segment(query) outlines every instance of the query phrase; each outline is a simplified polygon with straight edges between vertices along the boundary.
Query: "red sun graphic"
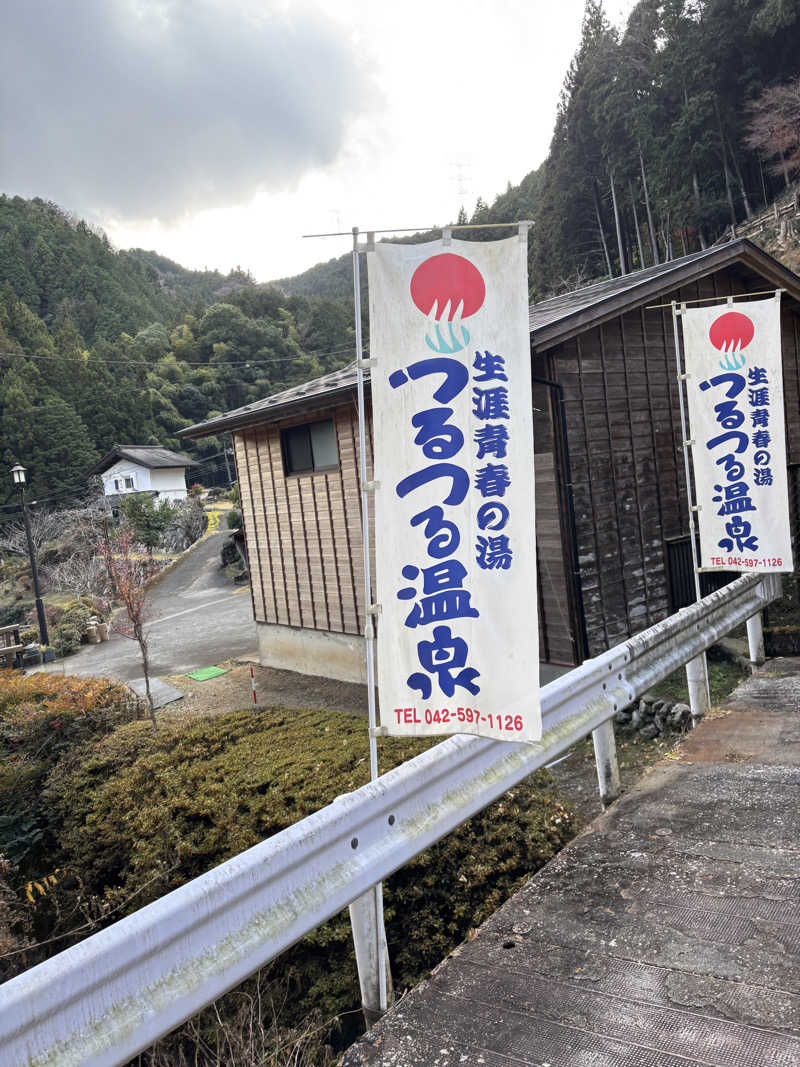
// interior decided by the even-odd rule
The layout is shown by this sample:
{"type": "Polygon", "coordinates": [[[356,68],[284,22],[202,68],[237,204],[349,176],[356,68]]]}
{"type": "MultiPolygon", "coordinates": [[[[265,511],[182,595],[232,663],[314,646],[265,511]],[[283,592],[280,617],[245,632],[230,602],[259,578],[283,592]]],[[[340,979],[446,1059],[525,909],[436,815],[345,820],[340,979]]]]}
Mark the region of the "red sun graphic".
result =
{"type": "Polygon", "coordinates": [[[752,340],[754,335],[754,324],[748,316],[739,312],[727,312],[716,319],[710,328],[709,337],[711,342],[717,350],[726,352],[743,350],[752,340]]]}
{"type": "Polygon", "coordinates": [[[479,270],[466,258],[452,253],[443,253],[434,256],[425,261],[415,270],[410,283],[411,296],[417,308],[427,316],[436,302],[436,320],[441,321],[449,301],[448,321],[452,321],[463,300],[462,318],[467,318],[479,310],[485,299],[485,283],[479,270]]]}

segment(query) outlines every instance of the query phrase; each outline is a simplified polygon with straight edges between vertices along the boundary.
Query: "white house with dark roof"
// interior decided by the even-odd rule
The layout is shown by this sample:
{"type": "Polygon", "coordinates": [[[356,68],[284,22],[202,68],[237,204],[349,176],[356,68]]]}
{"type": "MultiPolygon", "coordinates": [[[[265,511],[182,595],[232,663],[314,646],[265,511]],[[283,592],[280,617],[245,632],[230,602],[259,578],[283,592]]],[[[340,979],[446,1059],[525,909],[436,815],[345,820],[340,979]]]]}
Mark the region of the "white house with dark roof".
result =
{"type": "Polygon", "coordinates": [[[178,501],[186,498],[187,492],[185,473],[186,468],[197,466],[196,462],[186,455],[162,447],[117,445],[97,464],[89,471],[89,475],[98,475],[102,478],[105,497],[116,497],[128,494],[144,492],[160,500],[178,501]]]}

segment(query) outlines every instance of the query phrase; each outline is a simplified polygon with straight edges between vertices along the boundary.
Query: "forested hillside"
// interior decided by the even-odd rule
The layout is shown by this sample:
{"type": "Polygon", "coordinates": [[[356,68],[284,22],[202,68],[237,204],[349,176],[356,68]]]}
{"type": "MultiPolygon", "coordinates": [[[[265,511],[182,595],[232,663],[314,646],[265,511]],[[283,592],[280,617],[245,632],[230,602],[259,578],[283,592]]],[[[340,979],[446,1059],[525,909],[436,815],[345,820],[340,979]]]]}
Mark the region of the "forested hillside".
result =
{"type": "MultiPolygon", "coordinates": [[[[151,251],[114,252],[106,238],[51,204],[2,196],[0,200],[0,461],[5,472],[18,460],[26,465],[33,495],[64,503],[86,488],[85,471],[115,443],[157,444],[185,448],[176,435],[181,428],[346,363],[351,357],[351,309],[345,305],[283,296],[276,289],[258,286],[246,274],[188,271],[151,251]]],[[[221,441],[210,439],[188,448],[199,458],[214,457],[198,472],[201,480],[224,468],[221,441]]],[[[0,504],[14,499],[9,477],[0,477],[0,504]]]]}
{"type": "MultiPolygon", "coordinates": [[[[746,219],[772,201],[800,168],[800,0],[640,0],[621,32],[610,25],[599,0],[587,0],[581,41],[564,83],[549,154],[543,165],[487,205],[480,200],[470,216],[462,209],[458,222],[487,223],[534,219],[530,250],[531,295],[538,298],[606,276],[624,273],[707,246],[732,223],[746,219]]],[[[347,256],[275,284],[288,293],[347,297],[349,277],[347,256]]],[[[459,235],[474,240],[495,239],[504,231],[478,230],[459,235]]],[[[508,104],[523,112],[537,101],[512,101],[508,104]]]]}
{"type": "Polygon", "coordinates": [[[778,120],[773,136],[760,140],[754,128],[754,110],[766,88],[791,81],[800,71],[800,5],[794,0],[645,0],[636,5],[622,34],[612,28],[595,0],[587,4],[581,43],[565,82],[549,156],[544,166],[534,248],[533,273],[537,285],[546,288],[593,276],[622,273],[708,245],[729,225],[762,208],[789,179],[781,160],[800,134],[796,114],[793,131],[778,120]]]}
{"type": "MultiPolygon", "coordinates": [[[[0,458],[6,469],[19,459],[30,469],[33,492],[60,500],[84,485],[84,471],[114,443],[156,443],[181,448],[177,433],[183,427],[342,365],[352,359],[352,273],[348,255],[268,286],[258,286],[248,274],[188,271],[153,251],[115,252],[105,237],[50,203],[2,196],[0,200],[0,458]]],[[[469,217],[462,207],[457,222],[488,224],[527,218],[534,221],[530,250],[531,295],[537,298],[684,254],[709,244],[772,201],[800,170],[800,0],[640,0],[622,31],[610,25],[598,0],[587,0],[580,44],[565,79],[549,153],[542,165],[488,204],[479,200],[469,217]]],[[[189,448],[209,462],[200,479],[220,463],[221,441],[207,440],[189,448]]],[[[491,228],[461,232],[470,239],[493,239],[509,231],[491,228]]],[[[12,489],[0,476],[0,507],[7,502],[12,489]]],[[[523,116],[537,101],[508,101],[523,116]]],[[[439,234],[433,231],[406,240],[429,240],[439,234]]]]}

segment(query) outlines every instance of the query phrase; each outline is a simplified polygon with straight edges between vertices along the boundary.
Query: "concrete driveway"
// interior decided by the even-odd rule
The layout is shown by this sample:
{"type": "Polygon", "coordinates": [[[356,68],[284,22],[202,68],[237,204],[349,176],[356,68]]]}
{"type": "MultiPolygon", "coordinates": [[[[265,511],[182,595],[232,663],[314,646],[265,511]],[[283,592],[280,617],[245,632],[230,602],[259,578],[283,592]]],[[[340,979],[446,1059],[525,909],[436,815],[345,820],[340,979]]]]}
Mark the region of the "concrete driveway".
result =
{"type": "MultiPolygon", "coordinates": [[[[221,532],[209,536],[151,590],[152,620],[148,627],[151,674],[155,676],[178,674],[233,658],[246,657],[257,660],[257,640],[248,585],[235,586],[220,568],[220,553],[226,534],[221,532]]],[[[113,632],[109,642],[84,646],[75,654],[41,669],[83,676],[108,677],[128,682],[143,677],[138,643],[113,632]]]]}

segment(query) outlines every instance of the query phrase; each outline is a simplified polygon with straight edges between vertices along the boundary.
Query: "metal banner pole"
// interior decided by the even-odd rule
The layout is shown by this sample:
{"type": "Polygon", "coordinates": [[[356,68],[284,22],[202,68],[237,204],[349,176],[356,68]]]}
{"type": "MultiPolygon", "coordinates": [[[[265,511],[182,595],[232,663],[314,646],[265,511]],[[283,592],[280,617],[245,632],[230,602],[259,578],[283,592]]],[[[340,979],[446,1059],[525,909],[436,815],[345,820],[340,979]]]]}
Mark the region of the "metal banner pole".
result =
{"type": "MultiPolygon", "coordinates": [[[[378,776],[374,651],[375,631],[373,618],[378,608],[372,602],[372,589],[369,535],[369,498],[366,447],[366,422],[361,307],[360,266],[358,240],[359,229],[353,226],[353,272],[357,387],[359,430],[359,455],[364,583],[365,643],[368,703],[370,778],[374,781],[378,776]]],[[[377,883],[370,892],[350,906],[364,1011],[369,1023],[387,1010],[389,980],[386,975],[389,967],[384,925],[382,883],[377,883]],[[373,995],[377,984],[377,1006],[373,995]]]]}
{"type": "MultiPolygon", "coordinates": [[[[695,513],[698,509],[697,505],[692,503],[691,477],[689,451],[691,444],[688,433],[684,391],[685,374],[682,368],[682,362],[678,321],[679,313],[676,302],[672,300],[671,307],[672,311],[676,367],[681,419],[682,443],[687,491],[689,522],[696,600],[700,602],[702,598],[696,536],[695,513]]],[[[693,723],[709,709],[711,704],[706,655],[704,651],[697,657],[686,664],[687,684],[693,723]]],[[[680,310],[685,310],[684,304],[680,310]]]]}

